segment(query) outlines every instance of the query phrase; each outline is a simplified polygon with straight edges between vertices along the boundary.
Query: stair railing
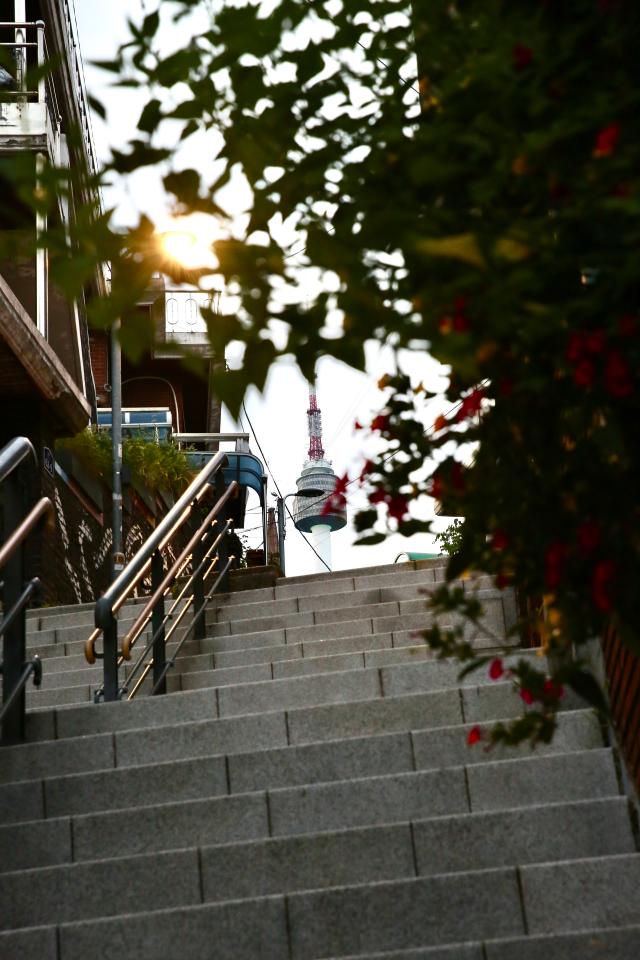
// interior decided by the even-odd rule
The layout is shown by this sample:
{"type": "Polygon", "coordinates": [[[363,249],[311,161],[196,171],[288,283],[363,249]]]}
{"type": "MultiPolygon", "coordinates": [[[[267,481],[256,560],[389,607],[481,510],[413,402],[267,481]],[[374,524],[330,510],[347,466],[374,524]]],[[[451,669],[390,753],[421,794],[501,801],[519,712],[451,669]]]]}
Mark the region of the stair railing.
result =
{"type": "Polygon", "coordinates": [[[42,677],[42,664],[37,654],[30,660],[26,660],[26,606],[40,587],[40,578],[34,577],[25,582],[25,559],[24,544],[27,538],[46,515],[54,513],[50,498],[43,497],[24,515],[24,480],[19,467],[30,457],[36,465],[37,459],[32,443],[26,437],[16,437],[0,451],[0,478],[4,523],[5,541],[0,548],[0,568],[3,578],[2,586],[3,616],[0,625],[0,636],[3,640],[3,662],[0,668],[2,672],[3,702],[0,712],[1,742],[7,744],[19,742],[25,738],[26,685],[31,675],[35,686],[40,686],[42,677]]]}
{"type": "Polygon", "coordinates": [[[231,529],[231,520],[227,515],[229,502],[240,488],[234,480],[225,490],[222,468],[226,463],[226,455],[220,452],[205,465],[138,552],[130,561],[95,605],[95,629],[85,643],[85,656],[88,662],[104,661],[104,685],[93,695],[96,702],[133,698],[152,670],[152,695],[166,693],[166,677],[189,636],[199,639],[205,636],[205,609],[214,592],[227,590],[228,571],[235,558],[228,550],[228,534],[231,529]],[[118,613],[144,577],[151,575],[151,594],[118,647],[118,613]],[[136,642],[150,629],[151,636],[123,683],[119,680],[119,668],[129,660],[136,642]],[[163,553],[170,545],[174,546],[186,534],[189,538],[175,559],[165,571],[163,553]],[[171,655],[167,657],[167,645],[190,610],[193,615],[171,655]],[[103,653],[96,651],[96,639],[103,633],[103,653]],[[212,492],[216,501],[207,511],[205,501],[212,492]],[[165,600],[171,594],[171,607],[165,613],[165,600]],[[179,579],[189,569],[183,582],[179,579]],[[207,582],[215,574],[213,584],[207,582]]]}

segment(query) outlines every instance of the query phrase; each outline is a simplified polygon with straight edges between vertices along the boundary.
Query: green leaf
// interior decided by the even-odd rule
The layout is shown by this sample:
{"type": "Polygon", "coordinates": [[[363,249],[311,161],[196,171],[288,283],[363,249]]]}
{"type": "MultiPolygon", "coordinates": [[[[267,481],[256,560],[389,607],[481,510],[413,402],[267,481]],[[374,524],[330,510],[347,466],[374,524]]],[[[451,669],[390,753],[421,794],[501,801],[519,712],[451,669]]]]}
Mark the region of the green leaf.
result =
{"type": "Polygon", "coordinates": [[[354,541],[354,545],[367,546],[372,546],[382,542],[386,539],[386,535],[383,533],[375,533],[358,539],[354,541]]]}
{"type": "Polygon", "coordinates": [[[151,133],[155,131],[162,117],[162,108],[159,100],[153,98],[145,106],[142,111],[137,125],[140,130],[147,133],[151,133]]]}
{"type": "Polygon", "coordinates": [[[89,107],[99,116],[104,120],[106,120],[107,115],[105,107],[103,103],[93,96],[88,94],[87,99],[89,107]]]}

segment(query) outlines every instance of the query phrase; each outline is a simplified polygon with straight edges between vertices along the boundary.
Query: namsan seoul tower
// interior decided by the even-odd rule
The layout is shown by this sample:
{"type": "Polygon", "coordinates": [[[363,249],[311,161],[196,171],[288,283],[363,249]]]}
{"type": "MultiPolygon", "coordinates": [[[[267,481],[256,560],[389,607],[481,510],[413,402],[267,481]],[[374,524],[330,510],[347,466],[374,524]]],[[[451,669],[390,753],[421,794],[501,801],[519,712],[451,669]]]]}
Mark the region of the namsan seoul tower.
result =
{"type": "Polygon", "coordinates": [[[311,491],[321,491],[317,497],[303,496],[296,497],[294,504],[294,521],[297,529],[307,534],[311,534],[311,541],[318,555],[316,567],[318,573],[331,569],[331,533],[344,527],[347,523],[345,498],[339,495],[333,496],[337,478],[330,461],[326,459],[322,443],[321,412],[317,404],[315,383],[309,388],[309,407],[307,412],[309,440],[308,455],[300,475],[296,482],[298,492],[311,491]]]}

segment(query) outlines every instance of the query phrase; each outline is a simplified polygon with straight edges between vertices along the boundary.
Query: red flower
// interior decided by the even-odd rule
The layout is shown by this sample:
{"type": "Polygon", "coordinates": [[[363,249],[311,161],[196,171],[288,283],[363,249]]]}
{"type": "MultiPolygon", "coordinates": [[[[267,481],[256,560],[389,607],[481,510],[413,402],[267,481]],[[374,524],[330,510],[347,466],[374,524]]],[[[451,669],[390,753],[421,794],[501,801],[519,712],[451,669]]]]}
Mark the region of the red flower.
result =
{"type": "Polygon", "coordinates": [[[467,739],[467,744],[471,746],[474,745],[482,740],[484,736],[484,730],[478,725],[474,725],[471,729],[468,734],[467,739]]]}
{"type": "Polygon", "coordinates": [[[438,500],[442,500],[443,489],[444,487],[442,479],[439,475],[435,474],[431,477],[431,487],[430,494],[434,499],[438,500]]]}
{"type": "Polygon", "coordinates": [[[577,530],[577,541],[581,552],[585,554],[590,553],[598,546],[601,536],[601,532],[599,524],[595,520],[589,519],[580,524],[577,530]]]}
{"type": "Polygon", "coordinates": [[[520,696],[522,700],[523,700],[525,704],[529,705],[533,704],[535,699],[533,695],[529,690],[525,688],[520,688],[520,696]]]}
{"type": "Polygon", "coordinates": [[[575,364],[582,358],[584,351],[584,337],[582,333],[578,332],[573,332],[570,336],[566,351],[566,358],[571,364],[575,364]]]}
{"type": "Polygon", "coordinates": [[[611,155],[615,152],[621,131],[620,123],[615,122],[599,130],[592,156],[599,158],[611,155]]]}
{"type": "Polygon", "coordinates": [[[447,419],[444,415],[440,415],[434,420],[433,428],[434,432],[438,432],[446,427],[447,427],[448,423],[447,419]]]}
{"type": "Polygon", "coordinates": [[[503,676],[504,672],[503,663],[501,658],[495,658],[490,662],[488,674],[491,680],[498,680],[503,676]]]}
{"type": "Polygon", "coordinates": [[[388,509],[389,515],[399,521],[401,521],[408,511],[408,503],[407,498],[401,495],[396,495],[398,496],[388,498],[388,509]]]}
{"type": "Polygon", "coordinates": [[[370,425],[372,430],[382,431],[386,429],[387,425],[388,425],[389,417],[385,415],[379,414],[373,420],[370,425]]]}
{"type": "Polygon", "coordinates": [[[332,513],[339,512],[345,509],[346,505],[346,499],[343,494],[335,492],[326,497],[320,515],[325,516],[332,513]]]}
{"type": "Polygon", "coordinates": [[[467,313],[468,299],[465,295],[456,296],[454,303],[454,313],[452,322],[453,328],[456,332],[465,332],[469,327],[469,319],[467,313]]]}
{"type": "Polygon", "coordinates": [[[451,473],[451,480],[454,490],[459,493],[463,493],[465,488],[465,467],[457,461],[455,461],[452,466],[451,473]]]}
{"type": "Polygon", "coordinates": [[[358,479],[360,484],[363,484],[367,476],[371,470],[374,465],[373,461],[367,459],[364,463],[362,468],[358,479]]]}
{"type": "Polygon", "coordinates": [[[636,318],[630,315],[623,315],[618,322],[618,328],[621,337],[628,338],[636,336],[638,332],[638,322],[636,318]]]}
{"type": "Polygon", "coordinates": [[[354,423],[354,430],[361,430],[363,429],[363,425],[356,419],[354,423]]]}
{"type": "Polygon", "coordinates": [[[336,479],[333,492],[335,494],[343,494],[349,484],[349,480],[348,473],[346,473],[341,477],[336,479]]]}
{"type": "Polygon", "coordinates": [[[604,378],[604,386],[608,393],[617,398],[623,398],[633,394],[633,385],[629,363],[618,350],[613,349],[608,352],[605,363],[604,378]]]}
{"type": "Polygon", "coordinates": [[[480,411],[485,394],[483,389],[476,388],[463,399],[459,410],[456,416],[457,421],[461,421],[476,414],[480,411]]]}
{"type": "Polygon", "coordinates": [[[499,529],[493,534],[492,541],[492,546],[494,550],[501,551],[507,548],[509,544],[509,538],[505,531],[499,529]]]}
{"type": "Polygon", "coordinates": [[[521,44],[517,44],[512,51],[515,70],[523,70],[533,61],[533,53],[532,49],[521,44]]]}
{"type": "Polygon", "coordinates": [[[496,587],[501,590],[504,589],[510,585],[512,581],[512,577],[508,574],[504,573],[498,573],[495,578],[496,587]]]}
{"type": "Polygon", "coordinates": [[[587,388],[592,385],[595,374],[595,370],[593,362],[590,360],[585,358],[580,360],[575,367],[573,377],[575,384],[581,387],[587,388]]]}
{"type": "Polygon", "coordinates": [[[368,499],[371,504],[376,504],[387,501],[386,500],[387,495],[384,490],[380,489],[376,489],[369,494],[368,499]]]}
{"type": "Polygon", "coordinates": [[[609,612],[612,608],[613,604],[611,596],[611,587],[615,572],[615,566],[613,562],[609,560],[605,560],[598,563],[594,569],[592,581],[592,598],[595,605],[602,612],[609,612]]]}
{"type": "Polygon", "coordinates": [[[592,354],[600,354],[604,350],[606,343],[606,336],[604,332],[600,330],[589,332],[585,335],[585,345],[586,351],[592,354]]]}
{"type": "Polygon", "coordinates": [[[552,589],[558,586],[562,579],[564,566],[566,561],[567,549],[567,545],[560,541],[555,541],[548,548],[545,558],[545,581],[548,587],[552,589]]]}
{"type": "Polygon", "coordinates": [[[543,688],[543,693],[546,698],[553,700],[560,700],[564,695],[564,688],[561,684],[557,684],[551,679],[549,678],[544,681],[543,688]]]}

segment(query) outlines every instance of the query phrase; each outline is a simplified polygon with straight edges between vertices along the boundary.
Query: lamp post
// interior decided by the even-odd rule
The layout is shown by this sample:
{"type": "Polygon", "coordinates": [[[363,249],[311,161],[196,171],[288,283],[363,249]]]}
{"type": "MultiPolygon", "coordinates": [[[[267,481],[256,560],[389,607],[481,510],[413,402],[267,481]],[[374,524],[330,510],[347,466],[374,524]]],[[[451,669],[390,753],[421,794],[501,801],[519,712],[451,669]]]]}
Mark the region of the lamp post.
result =
{"type": "Polygon", "coordinates": [[[285,544],[286,530],[285,526],[286,522],[285,517],[285,501],[291,497],[296,497],[315,498],[323,495],[325,491],[314,488],[308,488],[303,491],[297,491],[281,497],[274,494],[276,498],[278,526],[278,542],[280,567],[282,575],[286,577],[285,566],[285,544]]]}

